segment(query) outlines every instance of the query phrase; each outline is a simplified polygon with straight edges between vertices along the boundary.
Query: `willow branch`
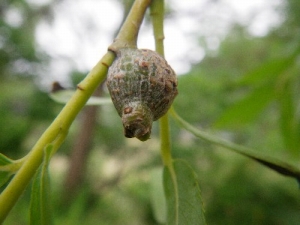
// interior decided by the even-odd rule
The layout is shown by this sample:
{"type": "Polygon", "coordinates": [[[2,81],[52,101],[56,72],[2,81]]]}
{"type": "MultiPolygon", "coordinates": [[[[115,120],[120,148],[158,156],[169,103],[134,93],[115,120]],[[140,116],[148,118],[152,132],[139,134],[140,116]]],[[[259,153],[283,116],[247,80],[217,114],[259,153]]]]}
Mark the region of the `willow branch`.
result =
{"type": "Polygon", "coordinates": [[[136,46],[137,35],[146,10],[151,1],[149,0],[136,0],[129,14],[114,43],[109,48],[109,50],[91,71],[83,81],[78,84],[76,92],[62,110],[53,122],[40,138],[27,156],[21,167],[8,185],[0,195],[0,223],[2,223],[16,202],[42,162],[43,158],[43,150],[49,143],[53,144],[53,152],[55,152],[61,145],[68,133],[69,128],[77,115],[100,83],[104,81],[109,67],[115,58],[113,51],[123,46],[136,46]]]}

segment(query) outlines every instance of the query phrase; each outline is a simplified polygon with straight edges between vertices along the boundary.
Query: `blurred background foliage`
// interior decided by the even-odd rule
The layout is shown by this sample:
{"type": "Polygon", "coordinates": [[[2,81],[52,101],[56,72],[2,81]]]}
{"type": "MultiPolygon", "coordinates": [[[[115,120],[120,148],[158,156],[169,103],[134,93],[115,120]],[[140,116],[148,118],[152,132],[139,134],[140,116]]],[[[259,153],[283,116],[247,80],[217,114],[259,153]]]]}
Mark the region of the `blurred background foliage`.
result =
{"type": "MultiPolygon", "coordinates": [[[[276,12],[282,16],[282,22],[262,36],[252,36],[247,29],[247,24],[233,23],[217,49],[210,49],[198,33],[199,44],[205,51],[205,56],[201,61],[195,62],[189,72],[179,77],[179,94],[174,105],[179,114],[188,121],[199,127],[242,145],[251,147],[295,164],[299,164],[300,156],[300,119],[299,102],[300,79],[299,74],[300,30],[300,2],[296,0],[284,0],[276,12]]],[[[51,162],[52,194],[56,224],[160,224],[155,220],[151,203],[151,173],[162,165],[159,153],[158,124],[154,124],[152,139],[144,143],[124,138],[120,120],[112,106],[104,107],[86,107],[73,124],[67,139],[51,162]]],[[[283,177],[243,157],[195,138],[190,134],[178,128],[171,120],[173,154],[175,158],[182,158],[188,160],[198,175],[206,210],[207,224],[262,224],[287,225],[300,224],[300,209],[299,190],[295,180],[283,177]]],[[[16,0],[0,2],[0,152],[13,158],[19,158],[26,154],[62,107],[50,100],[41,80],[51,57],[36,44],[35,30],[38,23],[45,20],[51,23],[56,4],[64,1],[48,1],[44,4],[34,4],[35,1],[16,0]],[[11,20],[10,15],[15,15],[16,19],[11,20]]],[[[4,224],[26,224],[28,220],[29,191],[26,191],[4,224]]],[[[69,75],[70,85],[75,86],[86,73],[75,69],[69,75]]],[[[123,6],[125,15],[132,1],[118,1],[123,6]]],[[[102,84],[95,95],[108,95],[102,84]]],[[[167,4],[168,16],[172,16],[172,8],[167,4]]]]}

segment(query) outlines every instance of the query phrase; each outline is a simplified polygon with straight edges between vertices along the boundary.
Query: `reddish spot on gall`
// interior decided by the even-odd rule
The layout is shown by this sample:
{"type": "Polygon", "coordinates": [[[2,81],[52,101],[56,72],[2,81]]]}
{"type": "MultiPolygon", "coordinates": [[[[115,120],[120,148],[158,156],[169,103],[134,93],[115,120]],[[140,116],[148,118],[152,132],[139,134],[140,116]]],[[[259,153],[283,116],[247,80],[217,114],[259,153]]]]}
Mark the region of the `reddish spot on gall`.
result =
{"type": "Polygon", "coordinates": [[[125,113],[123,114],[128,114],[132,112],[132,107],[128,107],[124,108],[123,112],[125,113]]]}
{"type": "Polygon", "coordinates": [[[142,63],[141,61],[139,65],[142,67],[148,67],[149,65],[149,63],[145,61],[142,61],[142,63]]]}

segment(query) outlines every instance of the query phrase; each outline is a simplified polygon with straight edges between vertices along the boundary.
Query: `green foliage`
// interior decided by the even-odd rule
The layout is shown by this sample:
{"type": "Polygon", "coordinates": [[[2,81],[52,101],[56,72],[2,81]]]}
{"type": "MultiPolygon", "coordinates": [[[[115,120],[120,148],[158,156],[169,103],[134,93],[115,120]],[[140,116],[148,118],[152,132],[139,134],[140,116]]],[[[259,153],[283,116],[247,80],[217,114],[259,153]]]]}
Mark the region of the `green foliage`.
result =
{"type": "Polygon", "coordinates": [[[201,186],[205,204],[207,223],[216,225],[221,224],[243,224],[247,225],[256,224],[271,224],[294,225],[298,224],[300,219],[299,210],[299,200],[296,196],[299,194],[299,190],[296,186],[294,180],[281,177],[270,171],[254,166],[250,160],[244,160],[240,158],[230,160],[229,157],[234,159],[234,154],[225,155],[218,151],[217,154],[222,157],[213,159],[222,164],[219,168],[216,166],[209,171],[206,171],[205,179],[207,183],[205,186],[201,186]],[[209,180],[208,176],[215,176],[218,178],[209,180]],[[205,198],[206,193],[209,197],[205,198]],[[210,196],[209,193],[215,193],[210,196]]]}
{"type": "Polygon", "coordinates": [[[0,154],[0,187],[2,187],[9,179],[13,174],[13,172],[9,167],[14,164],[13,160],[9,159],[9,158],[2,154],[0,154]]]}
{"type": "Polygon", "coordinates": [[[239,127],[243,126],[247,123],[251,122],[259,116],[270,103],[274,101],[278,103],[279,107],[278,113],[280,116],[280,125],[283,138],[287,149],[293,154],[299,156],[299,150],[300,144],[297,140],[300,134],[298,129],[300,122],[299,116],[297,114],[296,100],[298,94],[295,90],[297,87],[297,81],[299,77],[293,68],[297,67],[296,59],[299,53],[299,49],[298,47],[288,55],[278,59],[274,59],[269,62],[264,63],[241,78],[238,84],[237,88],[244,88],[245,86],[250,89],[244,97],[225,110],[215,124],[219,128],[226,128],[239,127]]]}
{"type": "Polygon", "coordinates": [[[258,151],[255,151],[249,148],[235,144],[230,142],[213,136],[209,134],[194,127],[185,121],[172,109],[171,112],[176,121],[180,124],[179,125],[193,134],[197,137],[226,148],[227,149],[235,152],[254,160],[263,165],[277,172],[287,176],[293,177],[300,182],[300,168],[297,167],[275,158],[258,151]]]}
{"type": "Polygon", "coordinates": [[[193,171],[190,167],[188,163],[182,160],[174,160],[172,165],[174,166],[174,171],[167,167],[165,167],[164,172],[164,185],[167,204],[168,208],[167,217],[167,224],[172,225],[179,225],[190,224],[201,225],[205,224],[204,214],[202,202],[201,195],[196,176],[193,171]]]}
{"type": "Polygon", "coordinates": [[[17,151],[20,147],[23,138],[26,134],[30,125],[30,120],[28,117],[28,111],[29,107],[27,101],[31,93],[30,88],[32,85],[27,86],[25,81],[21,82],[8,82],[2,81],[3,87],[2,92],[3,92],[0,96],[0,124],[1,128],[0,137],[1,140],[0,145],[1,152],[6,154],[10,153],[11,154],[17,151]],[[10,119],[13,117],[15,119],[10,119]],[[9,146],[9,149],[6,148],[9,146]],[[25,88],[29,88],[29,90],[25,88]],[[20,85],[20,87],[17,86],[20,85]]]}
{"type": "Polygon", "coordinates": [[[298,48],[294,51],[288,55],[277,59],[273,59],[270,61],[262,64],[253,70],[243,76],[239,82],[240,85],[244,85],[261,86],[270,83],[274,84],[279,78],[280,80],[280,76],[284,75],[283,72],[287,70],[292,66],[296,59],[298,54],[299,54],[299,48],[298,48]]]}
{"type": "MultiPolygon", "coordinates": [[[[86,171],[79,171],[87,174],[78,196],[73,201],[69,208],[56,203],[53,207],[58,224],[150,224],[164,223],[167,219],[169,224],[205,224],[201,197],[198,182],[201,187],[205,205],[208,224],[298,224],[300,219],[298,210],[300,203],[296,197],[298,193],[294,180],[282,178],[271,170],[299,179],[300,175],[298,167],[285,162],[288,154],[292,154],[290,161],[298,162],[300,145],[299,91],[299,67],[297,61],[299,53],[298,41],[300,36],[294,32],[299,28],[299,1],[288,0],[286,4],[286,20],[283,25],[264,38],[250,38],[244,27],[235,26],[216,52],[211,55],[209,51],[201,63],[195,65],[189,74],[179,77],[179,95],[175,102],[176,110],[192,124],[189,124],[179,117],[175,118],[188,133],[178,128],[172,129],[172,155],[185,159],[172,161],[172,167],[165,167],[163,179],[161,170],[156,170],[153,174],[149,172],[159,164],[158,143],[154,132],[151,147],[124,140],[122,132],[122,125],[106,99],[90,99],[96,105],[101,105],[98,128],[95,134],[93,150],[107,153],[107,158],[96,159],[95,165],[88,167],[86,171]],[[198,125],[220,129],[215,134],[226,137],[222,139],[208,134],[214,131],[204,132],[198,125]],[[105,174],[113,173],[115,169],[122,171],[113,179],[105,179],[105,174]],[[131,161],[120,152],[130,152],[132,161],[122,168],[123,161],[131,161]],[[137,166],[138,161],[143,162],[143,157],[150,159],[146,166],[137,166]],[[101,165],[110,161],[115,162],[105,168],[101,165]],[[197,178],[189,164],[201,175],[197,178]],[[243,146],[249,146],[260,149],[255,151],[243,146]],[[162,181],[164,181],[166,200],[163,193],[162,181]],[[133,148],[142,154],[131,153],[133,148]],[[261,167],[250,160],[260,163],[261,167]],[[232,150],[236,155],[224,149],[232,150]],[[199,137],[207,141],[202,142],[199,137]]],[[[18,1],[22,3],[9,6],[20,8],[25,12],[24,26],[12,27],[1,19],[0,39],[5,41],[4,47],[0,49],[0,64],[2,91],[0,97],[0,151],[10,154],[32,146],[40,132],[39,127],[43,127],[53,119],[58,108],[51,101],[46,94],[42,93],[32,86],[32,77],[18,81],[10,78],[17,74],[10,69],[13,63],[20,60],[27,65],[38,61],[32,32],[38,19],[49,12],[49,6],[44,7],[45,14],[39,14],[38,5],[33,11],[26,1],[18,1]]],[[[31,224],[51,224],[50,205],[48,167],[52,145],[59,146],[61,139],[61,132],[45,150],[43,162],[36,174],[32,183],[31,212],[31,224]]],[[[24,160],[12,160],[0,154],[0,185],[4,185],[21,166],[24,160]]],[[[23,222],[28,212],[28,198],[23,198],[7,221],[10,224],[23,222]]],[[[50,95],[59,102],[66,103],[74,93],[67,90],[50,95]]],[[[83,78],[82,74],[74,72],[75,85],[83,78]]],[[[55,189],[62,190],[61,177],[54,183],[55,189]]],[[[28,70],[17,71],[19,75],[28,75],[28,70]]],[[[65,129],[63,118],[58,130],[65,129]]],[[[77,130],[81,126],[73,126],[71,133],[77,130]]],[[[74,141],[71,134],[66,144],[74,141]]],[[[55,195],[58,200],[62,197],[59,191],[55,195]]]]}
{"type": "Polygon", "coordinates": [[[299,156],[300,142],[299,143],[300,129],[300,118],[297,112],[297,104],[295,100],[297,93],[294,83],[298,81],[294,79],[289,79],[284,81],[279,84],[277,99],[279,107],[280,117],[279,122],[280,120],[280,125],[281,131],[285,145],[289,151],[293,153],[294,156],[299,156]]]}
{"type": "Polygon", "coordinates": [[[50,188],[49,175],[48,168],[51,156],[53,152],[53,147],[54,146],[50,145],[45,148],[44,153],[44,159],[33,180],[31,196],[30,211],[30,225],[49,225],[53,224],[52,222],[51,207],[50,188]]]}
{"type": "Polygon", "coordinates": [[[22,165],[23,163],[26,158],[24,158],[17,160],[13,160],[4,155],[0,153],[0,188],[7,183],[10,178],[17,172],[22,165]]]}
{"type": "Polygon", "coordinates": [[[217,128],[239,127],[256,119],[257,117],[271,101],[275,98],[275,94],[273,86],[269,85],[265,85],[261,87],[254,90],[244,98],[223,112],[222,116],[214,123],[217,128]]]}
{"type": "Polygon", "coordinates": [[[1,29],[0,32],[1,42],[3,45],[0,49],[0,78],[8,78],[12,73],[16,73],[13,75],[37,75],[35,70],[31,69],[34,67],[34,63],[40,61],[44,57],[40,51],[37,55],[35,37],[35,28],[38,22],[41,18],[45,18],[50,15],[52,4],[36,7],[32,7],[29,2],[22,0],[17,1],[7,2],[2,2],[1,7],[3,11],[2,15],[0,18],[0,25],[1,29]],[[3,12],[9,12],[13,10],[16,14],[16,17],[20,16],[20,21],[16,23],[7,20],[3,12]],[[13,68],[12,63],[16,63],[17,61],[22,68],[13,68]]]}
{"type": "Polygon", "coordinates": [[[156,219],[156,221],[162,224],[166,223],[167,216],[166,207],[166,203],[163,185],[162,180],[163,182],[163,170],[160,168],[153,169],[151,173],[151,181],[150,185],[151,191],[151,202],[155,219],[156,219]]]}
{"type": "Polygon", "coordinates": [[[183,117],[188,118],[190,122],[195,123],[200,123],[205,126],[211,123],[214,118],[213,117],[220,109],[218,102],[219,101],[216,97],[217,93],[220,93],[220,88],[221,82],[218,80],[212,82],[213,78],[204,76],[202,72],[197,70],[197,72],[182,76],[181,75],[178,79],[179,86],[178,87],[179,94],[176,98],[174,104],[177,110],[180,112],[183,117]]]}

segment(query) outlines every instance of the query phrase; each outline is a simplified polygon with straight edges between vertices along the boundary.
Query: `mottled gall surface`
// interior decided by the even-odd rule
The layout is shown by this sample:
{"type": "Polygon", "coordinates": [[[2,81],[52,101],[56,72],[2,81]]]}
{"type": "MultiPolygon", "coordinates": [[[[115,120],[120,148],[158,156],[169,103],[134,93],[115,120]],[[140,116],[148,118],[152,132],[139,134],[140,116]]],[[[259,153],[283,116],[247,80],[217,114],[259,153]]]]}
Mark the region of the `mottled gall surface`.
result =
{"type": "Polygon", "coordinates": [[[141,140],[144,141],[150,137],[152,122],[158,119],[166,113],[170,107],[177,93],[177,80],[175,72],[159,54],[153,51],[144,49],[123,48],[117,54],[117,58],[109,69],[107,81],[107,86],[116,110],[122,119],[125,137],[136,137],[141,140]]]}

